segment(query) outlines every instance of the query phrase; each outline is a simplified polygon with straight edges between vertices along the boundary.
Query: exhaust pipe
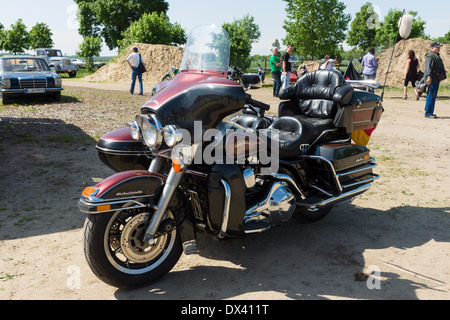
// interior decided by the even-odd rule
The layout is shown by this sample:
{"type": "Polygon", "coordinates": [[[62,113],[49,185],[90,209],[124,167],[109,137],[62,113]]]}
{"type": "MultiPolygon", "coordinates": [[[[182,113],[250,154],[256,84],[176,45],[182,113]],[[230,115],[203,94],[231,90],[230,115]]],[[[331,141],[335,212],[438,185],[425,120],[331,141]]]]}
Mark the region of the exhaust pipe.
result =
{"type": "Polygon", "coordinates": [[[311,211],[315,211],[323,207],[333,205],[337,203],[348,199],[356,196],[366,191],[370,188],[371,184],[372,183],[367,183],[353,190],[346,192],[343,193],[337,196],[328,198],[324,200],[314,203],[296,202],[296,205],[299,206],[303,207],[311,211]]]}

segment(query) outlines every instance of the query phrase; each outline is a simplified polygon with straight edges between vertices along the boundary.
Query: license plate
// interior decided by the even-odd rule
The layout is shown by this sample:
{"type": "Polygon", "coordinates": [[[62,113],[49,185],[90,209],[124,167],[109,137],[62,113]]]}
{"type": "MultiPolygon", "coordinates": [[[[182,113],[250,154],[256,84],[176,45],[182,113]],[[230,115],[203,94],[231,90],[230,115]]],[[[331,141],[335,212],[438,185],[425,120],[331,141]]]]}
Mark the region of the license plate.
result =
{"type": "Polygon", "coordinates": [[[30,88],[25,90],[25,93],[29,94],[38,93],[45,93],[45,88],[30,88]]]}

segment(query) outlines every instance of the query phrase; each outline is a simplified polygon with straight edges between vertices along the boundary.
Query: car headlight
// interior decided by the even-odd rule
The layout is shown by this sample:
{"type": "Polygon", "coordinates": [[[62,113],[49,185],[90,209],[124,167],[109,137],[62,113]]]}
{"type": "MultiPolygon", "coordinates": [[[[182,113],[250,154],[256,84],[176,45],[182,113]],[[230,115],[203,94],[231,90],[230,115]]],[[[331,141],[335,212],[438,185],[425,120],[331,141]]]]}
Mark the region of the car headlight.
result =
{"type": "Polygon", "coordinates": [[[61,87],[62,85],[62,81],[61,77],[57,76],[54,77],[55,87],[61,87]]]}
{"type": "Polygon", "coordinates": [[[167,125],[169,126],[164,127],[163,131],[164,133],[164,140],[168,147],[172,147],[181,142],[183,138],[183,136],[179,129],[176,126],[172,125],[167,125]]]}
{"type": "Polygon", "coordinates": [[[136,121],[141,129],[142,139],[143,137],[144,142],[148,147],[152,149],[156,149],[160,147],[163,139],[161,132],[162,127],[155,115],[151,114],[149,118],[142,116],[138,116],[136,121]]]}
{"type": "Polygon", "coordinates": [[[2,88],[7,89],[9,89],[11,87],[11,83],[10,78],[4,77],[3,79],[2,77],[1,84],[2,88]]]}

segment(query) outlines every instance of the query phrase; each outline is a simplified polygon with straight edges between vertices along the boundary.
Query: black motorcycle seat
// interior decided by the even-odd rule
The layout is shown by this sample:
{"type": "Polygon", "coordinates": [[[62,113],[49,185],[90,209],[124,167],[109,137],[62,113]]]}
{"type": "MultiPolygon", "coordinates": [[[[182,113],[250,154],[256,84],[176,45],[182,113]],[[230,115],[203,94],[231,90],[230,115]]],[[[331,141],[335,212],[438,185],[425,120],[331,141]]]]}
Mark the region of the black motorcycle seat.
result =
{"type": "Polygon", "coordinates": [[[300,116],[288,116],[279,118],[272,123],[268,130],[263,131],[269,140],[267,142],[270,149],[271,144],[271,140],[276,140],[279,146],[279,156],[285,158],[295,158],[300,156],[302,152],[306,151],[309,147],[325,130],[333,128],[333,120],[329,119],[307,118],[309,117],[298,115],[300,116]],[[274,129],[277,129],[279,134],[276,137],[274,129]]]}
{"type": "Polygon", "coordinates": [[[258,117],[257,115],[251,114],[247,114],[243,113],[243,114],[238,115],[236,122],[238,124],[246,128],[258,130],[260,129],[264,129],[268,128],[271,124],[271,120],[265,117],[258,117]]]}

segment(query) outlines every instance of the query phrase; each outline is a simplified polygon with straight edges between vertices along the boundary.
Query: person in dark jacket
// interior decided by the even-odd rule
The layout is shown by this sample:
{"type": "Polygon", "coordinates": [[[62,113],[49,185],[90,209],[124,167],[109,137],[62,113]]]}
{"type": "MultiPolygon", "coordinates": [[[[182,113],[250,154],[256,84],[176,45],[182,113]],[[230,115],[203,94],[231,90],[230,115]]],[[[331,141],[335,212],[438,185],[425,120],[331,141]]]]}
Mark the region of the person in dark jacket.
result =
{"type": "Polygon", "coordinates": [[[428,91],[426,100],[425,111],[425,117],[434,119],[438,117],[434,113],[435,103],[439,87],[439,83],[446,78],[446,72],[444,67],[443,62],[440,56],[440,48],[442,45],[438,42],[432,42],[431,45],[431,50],[426,56],[424,77],[428,86],[428,91]]]}

